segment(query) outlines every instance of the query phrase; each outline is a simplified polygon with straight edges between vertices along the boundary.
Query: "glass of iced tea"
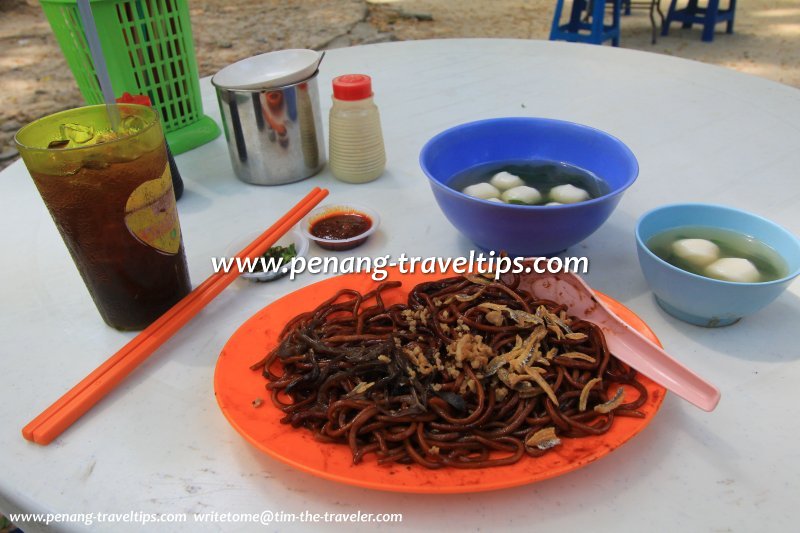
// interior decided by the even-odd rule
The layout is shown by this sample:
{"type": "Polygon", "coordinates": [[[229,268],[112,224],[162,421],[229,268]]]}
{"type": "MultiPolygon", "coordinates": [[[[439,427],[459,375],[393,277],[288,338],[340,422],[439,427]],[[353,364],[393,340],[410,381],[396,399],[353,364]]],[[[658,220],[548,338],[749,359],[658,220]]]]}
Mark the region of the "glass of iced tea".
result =
{"type": "Polygon", "coordinates": [[[114,106],[99,105],[64,111],[38,120],[20,129],[15,138],[20,153],[102,317],[110,326],[122,330],[142,330],[190,292],[191,288],[162,129],[154,109],[139,105],[121,104],[114,106]]]}

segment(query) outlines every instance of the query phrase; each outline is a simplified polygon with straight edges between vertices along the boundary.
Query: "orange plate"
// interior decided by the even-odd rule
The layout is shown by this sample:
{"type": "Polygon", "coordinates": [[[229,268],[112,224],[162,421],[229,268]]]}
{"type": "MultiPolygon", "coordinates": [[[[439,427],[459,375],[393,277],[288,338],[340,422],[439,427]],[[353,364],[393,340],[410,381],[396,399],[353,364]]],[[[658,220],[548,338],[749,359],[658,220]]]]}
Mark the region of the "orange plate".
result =
{"type": "MultiPolygon", "coordinates": [[[[242,325],[227,342],[218,360],[215,375],[215,391],[217,400],[226,418],[241,435],[256,447],[271,456],[298,469],[330,480],[373,489],[414,493],[465,493],[507,488],[540,481],[575,470],[611,452],[639,432],[650,422],[663,401],[666,390],[643,376],[638,377],[649,391],[649,400],[640,409],[645,415],[643,419],[622,417],[615,419],[612,429],[604,435],[573,439],[564,439],[562,445],[540,458],[525,457],[513,465],[472,470],[449,468],[430,470],[418,465],[378,465],[372,453],[360,465],[353,465],[349,447],[343,444],[322,443],[315,440],[309,431],[279,423],[283,413],[274,407],[265,388],[266,381],[258,371],[250,371],[249,366],[262,358],[275,345],[281,329],[291,318],[304,311],[310,310],[342,288],[356,289],[364,293],[378,285],[365,272],[327,279],[291,293],[261,310],[242,325]],[[257,398],[263,399],[263,405],[256,409],[252,403],[257,398]]],[[[402,279],[403,287],[384,292],[384,300],[389,304],[405,301],[408,289],[421,282],[443,278],[442,274],[398,274],[391,272],[389,279],[402,279]]],[[[643,321],[623,305],[608,297],[598,293],[602,300],[624,321],[658,344],[657,338],[643,321]]]]}

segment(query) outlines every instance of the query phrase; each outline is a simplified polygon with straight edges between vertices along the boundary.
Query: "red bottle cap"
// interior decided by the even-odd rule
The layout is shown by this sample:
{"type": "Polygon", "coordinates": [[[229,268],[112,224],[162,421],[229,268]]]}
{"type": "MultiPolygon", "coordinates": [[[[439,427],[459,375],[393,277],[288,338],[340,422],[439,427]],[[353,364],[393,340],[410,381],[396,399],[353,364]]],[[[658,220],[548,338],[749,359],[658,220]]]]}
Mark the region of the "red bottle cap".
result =
{"type": "Polygon", "coordinates": [[[371,79],[368,75],[360,74],[348,74],[337,77],[333,79],[333,95],[336,99],[350,101],[361,100],[372,96],[371,79]]]}
{"type": "Polygon", "coordinates": [[[150,99],[147,95],[132,95],[128,92],[124,92],[122,96],[116,99],[116,103],[123,103],[143,105],[145,106],[152,107],[150,99]]]}

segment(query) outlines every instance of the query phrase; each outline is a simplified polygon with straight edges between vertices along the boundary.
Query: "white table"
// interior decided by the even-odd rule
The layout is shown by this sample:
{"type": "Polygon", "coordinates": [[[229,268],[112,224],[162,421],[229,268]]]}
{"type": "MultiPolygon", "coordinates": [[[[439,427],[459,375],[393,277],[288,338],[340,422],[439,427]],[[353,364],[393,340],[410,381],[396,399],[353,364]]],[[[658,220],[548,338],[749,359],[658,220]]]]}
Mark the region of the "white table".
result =
{"type": "MultiPolygon", "coordinates": [[[[380,529],[434,530],[575,531],[581,528],[622,531],[786,531],[796,528],[797,487],[800,482],[797,321],[800,304],[799,283],[767,308],[727,329],[701,329],[675,320],[658,309],[637,265],[633,233],[634,221],[648,209],[669,202],[710,201],[750,209],[799,234],[800,90],[722,68],[636,51],[560,43],[508,40],[442,40],[383,44],[329,51],[319,73],[323,113],[328,114],[331,77],[352,71],[372,74],[376,100],[382,116],[388,155],[387,173],[372,184],[355,186],[337,182],[327,170],[309,181],[273,188],[244,185],[233,177],[223,138],[177,158],[188,190],[178,206],[192,278],[197,284],[211,273],[210,256],[221,254],[232,240],[266,226],[314,185],[331,188],[331,199],[375,205],[383,217],[382,231],[357,253],[430,256],[465,256],[471,245],[452,228],[437,208],[417,162],[420,148],[431,135],[457,123],[489,117],[517,115],[554,117],[592,125],[622,138],[640,159],[641,175],[607,223],[571,253],[590,256],[589,284],[625,303],[646,320],[673,355],[720,387],[723,397],[715,413],[702,412],[670,394],[650,427],[615,453],[571,474],[537,484],[488,493],[436,497],[376,492],[319,479],[274,461],[247,444],[224,419],[213,398],[212,375],[221,348],[240,323],[277,297],[321,278],[309,275],[259,286],[238,280],[106,399],[47,448],[22,439],[20,428],[131,337],[103,325],[21,161],[0,175],[2,265],[0,432],[0,511],[189,513],[196,512],[322,512],[403,513],[403,522],[380,529]]],[[[268,527],[192,523],[147,526],[162,530],[308,530],[309,524],[274,524],[268,527]]],[[[217,104],[208,82],[203,82],[205,112],[218,119],[217,104]]],[[[378,524],[317,524],[322,529],[372,531],[378,524]]],[[[90,530],[84,523],[61,524],[63,530],[90,530]]],[[[113,530],[141,530],[141,525],[116,523],[113,530]]],[[[41,524],[27,523],[24,531],[45,530],[41,524]]]]}

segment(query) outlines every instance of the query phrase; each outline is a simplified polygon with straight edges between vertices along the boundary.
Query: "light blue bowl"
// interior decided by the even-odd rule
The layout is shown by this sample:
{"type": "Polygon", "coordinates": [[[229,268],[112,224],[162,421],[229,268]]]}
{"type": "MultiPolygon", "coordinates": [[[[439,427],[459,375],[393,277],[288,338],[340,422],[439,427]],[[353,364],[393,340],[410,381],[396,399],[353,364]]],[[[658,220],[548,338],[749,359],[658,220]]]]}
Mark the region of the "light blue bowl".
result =
{"type": "Polygon", "coordinates": [[[777,298],[800,272],[800,240],[783,228],[760,216],[740,210],[718,205],[697,203],[693,204],[676,204],[659,207],[645,214],[639,219],[636,229],[636,239],[639,261],[644,275],[661,307],[670,314],[682,320],[699,326],[716,327],[733,324],[743,317],[756,312],[777,298]],[[678,268],[659,258],[647,248],[646,242],[655,235],[669,229],[682,226],[708,226],[730,230],[748,235],[768,245],[781,255],[788,265],[789,273],[786,277],[773,281],[758,283],[742,283],[722,281],[697,275],[678,268]]]}
{"type": "Polygon", "coordinates": [[[638,163],[630,149],[618,139],[604,132],[587,126],[559,120],[527,117],[508,117],[483,120],[459,125],[438,134],[426,143],[420,154],[420,164],[428,179],[435,198],[446,217],[462,234],[485,250],[504,251],[513,256],[550,256],[584,240],[604,223],[618,204],[624,191],[633,184],[638,174],[638,163]],[[504,204],[474,198],[451,188],[449,184],[455,176],[471,168],[488,163],[521,160],[548,160],[568,163],[594,173],[608,184],[610,191],[601,197],[580,203],[558,206],[532,206],[504,204]]]}

